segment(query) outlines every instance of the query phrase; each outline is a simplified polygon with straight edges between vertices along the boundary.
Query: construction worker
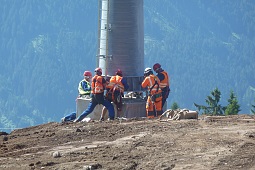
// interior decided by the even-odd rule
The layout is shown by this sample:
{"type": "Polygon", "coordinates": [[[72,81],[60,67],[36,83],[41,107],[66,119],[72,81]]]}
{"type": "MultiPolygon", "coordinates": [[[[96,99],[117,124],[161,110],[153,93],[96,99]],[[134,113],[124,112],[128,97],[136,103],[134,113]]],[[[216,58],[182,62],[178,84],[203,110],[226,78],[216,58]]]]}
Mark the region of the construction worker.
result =
{"type": "MultiPolygon", "coordinates": [[[[84,71],[83,75],[84,77],[84,79],[80,81],[80,82],[78,86],[78,97],[87,98],[89,98],[91,93],[91,83],[92,73],[89,71],[84,71]]],[[[64,122],[71,121],[75,120],[76,116],[76,112],[73,112],[69,114],[62,118],[61,117],[61,122],[64,122]]]]}
{"type": "Polygon", "coordinates": [[[148,88],[148,96],[146,106],[147,116],[148,118],[152,118],[160,116],[162,113],[162,92],[159,86],[160,82],[159,78],[153,74],[153,72],[151,68],[146,68],[144,72],[144,76],[145,78],[141,84],[142,88],[148,88]]]}
{"type": "Polygon", "coordinates": [[[84,75],[84,79],[80,81],[79,86],[78,84],[78,89],[79,97],[89,97],[91,93],[91,83],[92,73],[89,71],[85,71],[83,75],[84,75]]]}
{"type": "Polygon", "coordinates": [[[170,79],[167,72],[162,69],[160,64],[158,63],[157,63],[153,65],[153,69],[157,74],[158,79],[159,77],[160,83],[161,84],[159,84],[162,91],[162,109],[163,111],[163,107],[169,95],[170,91],[170,79]]]}
{"type": "MultiPolygon", "coordinates": [[[[118,69],[115,74],[115,76],[112,76],[110,80],[108,85],[106,86],[107,92],[106,97],[109,101],[114,103],[116,105],[117,111],[117,117],[120,117],[120,113],[122,109],[122,98],[124,95],[124,91],[128,89],[129,87],[128,83],[127,85],[127,81],[124,77],[123,79],[123,74],[121,70],[119,69],[118,69]]],[[[106,107],[103,107],[100,119],[100,121],[102,121],[104,120],[104,116],[107,110],[106,111],[106,107]]]]}
{"type": "Polygon", "coordinates": [[[109,114],[109,118],[110,120],[114,120],[115,112],[114,114],[114,109],[113,105],[109,101],[105,99],[104,94],[104,90],[106,86],[106,81],[102,76],[102,69],[100,68],[96,68],[95,71],[95,75],[92,79],[91,86],[91,96],[92,98],[89,104],[87,109],[77,118],[73,121],[76,122],[78,122],[82,120],[93,111],[96,106],[96,105],[101,104],[105,106],[108,110],[109,114]]]}

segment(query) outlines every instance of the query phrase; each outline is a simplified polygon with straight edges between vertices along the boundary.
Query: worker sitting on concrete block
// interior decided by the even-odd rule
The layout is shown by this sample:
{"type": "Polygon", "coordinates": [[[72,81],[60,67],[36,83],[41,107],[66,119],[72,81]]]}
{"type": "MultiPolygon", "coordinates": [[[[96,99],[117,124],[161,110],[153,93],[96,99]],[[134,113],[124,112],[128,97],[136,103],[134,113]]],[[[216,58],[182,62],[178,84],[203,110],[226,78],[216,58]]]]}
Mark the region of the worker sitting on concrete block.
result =
{"type": "Polygon", "coordinates": [[[95,71],[95,75],[92,79],[91,88],[92,89],[91,94],[91,100],[87,108],[79,117],[74,120],[74,122],[78,122],[81,121],[87,116],[91,113],[92,113],[95,107],[99,104],[100,104],[104,105],[107,109],[109,113],[109,118],[110,120],[114,120],[115,114],[114,108],[112,104],[107,100],[106,100],[104,96],[104,92],[106,85],[106,81],[102,76],[102,69],[100,68],[96,68],[95,71]]]}
{"type": "MultiPolygon", "coordinates": [[[[84,71],[83,75],[84,77],[84,79],[79,82],[78,87],[78,98],[82,97],[83,98],[90,98],[91,90],[91,83],[92,73],[89,71],[84,71]]],[[[76,112],[73,112],[67,115],[62,118],[61,117],[61,122],[64,122],[71,121],[75,120],[76,116],[76,112]]]]}

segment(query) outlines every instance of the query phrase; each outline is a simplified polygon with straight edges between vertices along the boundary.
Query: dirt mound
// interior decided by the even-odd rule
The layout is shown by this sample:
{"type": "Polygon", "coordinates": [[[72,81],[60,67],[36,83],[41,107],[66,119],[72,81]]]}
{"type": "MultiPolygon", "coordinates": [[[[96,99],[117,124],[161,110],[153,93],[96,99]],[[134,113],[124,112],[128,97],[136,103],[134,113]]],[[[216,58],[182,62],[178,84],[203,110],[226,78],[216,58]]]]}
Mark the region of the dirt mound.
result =
{"type": "Polygon", "coordinates": [[[216,117],[201,117],[197,120],[163,121],[143,119],[121,120],[116,120],[109,122],[99,122],[97,121],[85,123],[59,123],[53,122],[37,126],[16,130],[9,134],[0,134],[0,169],[20,170],[35,169],[105,169],[123,169],[127,170],[142,169],[150,170],[191,169],[255,169],[255,117],[248,115],[236,115],[238,116],[216,117]]]}

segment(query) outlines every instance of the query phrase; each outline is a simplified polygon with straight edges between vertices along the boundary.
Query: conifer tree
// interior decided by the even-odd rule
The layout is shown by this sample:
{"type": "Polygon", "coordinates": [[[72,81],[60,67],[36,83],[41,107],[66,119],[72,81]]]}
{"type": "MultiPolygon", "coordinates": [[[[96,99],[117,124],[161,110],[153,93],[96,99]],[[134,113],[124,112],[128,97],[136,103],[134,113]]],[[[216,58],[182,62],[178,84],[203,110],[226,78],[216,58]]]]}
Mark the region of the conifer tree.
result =
{"type": "Polygon", "coordinates": [[[195,103],[194,104],[198,109],[200,112],[201,108],[204,112],[201,114],[206,114],[219,115],[223,115],[223,113],[225,109],[225,108],[220,105],[219,103],[221,95],[221,93],[218,88],[215,88],[211,93],[212,96],[207,96],[207,100],[206,98],[205,100],[208,105],[208,106],[199,105],[195,103]]]}
{"type": "Polygon", "coordinates": [[[237,115],[240,110],[241,112],[240,108],[240,104],[239,106],[237,98],[232,90],[231,89],[230,95],[230,99],[229,97],[228,102],[229,104],[227,106],[225,111],[225,115],[237,115]]]}
{"type": "Polygon", "coordinates": [[[252,106],[251,112],[255,115],[255,104],[250,105],[252,106]]]}
{"type": "Polygon", "coordinates": [[[179,104],[178,106],[177,102],[174,102],[171,107],[172,110],[175,110],[179,108],[179,104]]]}

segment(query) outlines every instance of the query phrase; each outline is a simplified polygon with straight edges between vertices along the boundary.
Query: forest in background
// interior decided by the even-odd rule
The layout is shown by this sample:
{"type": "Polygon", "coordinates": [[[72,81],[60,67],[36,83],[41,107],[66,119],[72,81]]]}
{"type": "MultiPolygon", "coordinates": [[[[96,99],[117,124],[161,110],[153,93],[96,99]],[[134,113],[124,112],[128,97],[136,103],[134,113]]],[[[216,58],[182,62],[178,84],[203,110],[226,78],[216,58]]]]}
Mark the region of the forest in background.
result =
{"type": "MultiPolygon", "coordinates": [[[[75,100],[77,96],[77,87],[79,82],[83,77],[84,70],[94,70],[96,64],[98,29],[98,0],[20,0],[2,0],[0,8],[0,58],[0,130],[6,128],[15,129],[53,121],[60,121],[60,118],[76,109],[75,100]]],[[[255,1],[249,0],[144,0],[144,27],[145,67],[151,67],[158,61],[171,77],[171,91],[168,101],[168,107],[175,102],[182,108],[196,109],[193,103],[205,104],[205,99],[216,86],[221,92],[221,104],[226,106],[231,90],[233,90],[241,107],[240,113],[250,113],[251,105],[255,103],[255,1]]]]}

